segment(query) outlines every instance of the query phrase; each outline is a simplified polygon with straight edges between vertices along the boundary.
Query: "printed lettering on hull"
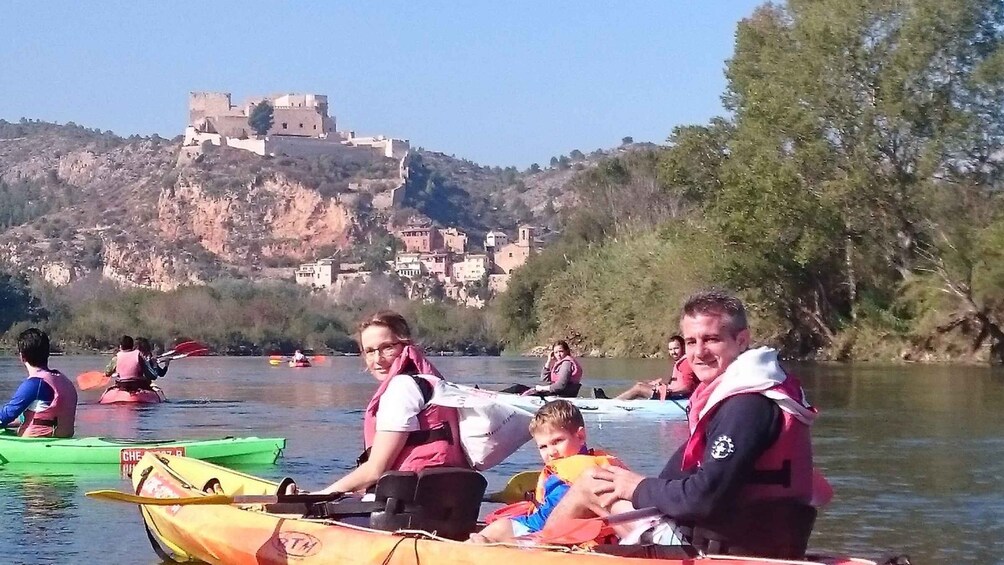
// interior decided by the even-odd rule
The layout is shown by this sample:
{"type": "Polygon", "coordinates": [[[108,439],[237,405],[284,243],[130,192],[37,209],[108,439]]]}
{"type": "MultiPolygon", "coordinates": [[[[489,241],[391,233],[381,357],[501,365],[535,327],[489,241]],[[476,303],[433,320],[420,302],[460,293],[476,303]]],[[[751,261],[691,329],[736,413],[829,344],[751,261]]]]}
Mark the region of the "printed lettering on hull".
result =
{"type": "Polygon", "coordinates": [[[146,452],[158,453],[177,456],[186,456],[186,449],[182,446],[177,447],[138,448],[124,448],[120,450],[120,473],[126,477],[130,477],[136,465],[146,452]]]}

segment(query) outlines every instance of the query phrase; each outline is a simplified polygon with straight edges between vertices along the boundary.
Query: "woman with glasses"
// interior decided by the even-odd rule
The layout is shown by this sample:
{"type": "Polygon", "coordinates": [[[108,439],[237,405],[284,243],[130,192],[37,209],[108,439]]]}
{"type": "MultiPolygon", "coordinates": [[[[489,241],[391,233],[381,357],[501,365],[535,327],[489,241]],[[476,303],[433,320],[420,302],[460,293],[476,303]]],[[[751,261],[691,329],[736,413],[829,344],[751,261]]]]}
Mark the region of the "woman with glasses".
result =
{"type": "Polygon", "coordinates": [[[383,310],[362,322],[359,327],[358,341],[367,369],[379,384],[365,411],[363,424],[364,448],[357,468],[320,492],[355,492],[370,488],[386,471],[416,471],[429,467],[470,467],[460,444],[457,409],[428,404],[435,384],[442,376],[413,342],[409,325],[399,313],[383,310]]]}

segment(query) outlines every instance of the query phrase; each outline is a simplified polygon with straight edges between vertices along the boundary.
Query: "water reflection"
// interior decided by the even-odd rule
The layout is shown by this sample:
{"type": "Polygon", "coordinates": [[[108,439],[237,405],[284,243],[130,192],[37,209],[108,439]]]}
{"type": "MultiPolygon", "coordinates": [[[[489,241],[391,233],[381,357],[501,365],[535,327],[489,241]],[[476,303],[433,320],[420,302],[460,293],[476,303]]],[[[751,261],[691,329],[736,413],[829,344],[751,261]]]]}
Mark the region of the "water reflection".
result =
{"type": "MultiPolygon", "coordinates": [[[[893,367],[794,365],[810,398],[823,411],[815,430],[817,460],[835,486],[836,500],[821,513],[811,543],[812,548],[873,557],[892,552],[909,552],[917,563],[957,562],[1001,563],[1004,547],[1004,371],[972,367],[893,367]]],[[[360,448],[362,411],[377,382],[363,372],[359,358],[332,358],[311,369],[271,368],[263,358],[203,358],[178,361],[162,382],[170,403],[144,407],[96,405],[100,391],[84,391],[77,434],[157,439],[260,435],[287,437],[286,457],[276,466],[249,470],[272,479],[290,476],[309,489],[324,485],[350,468],[360,448]]],[[[0,511],[7,522],[0,530],[0,555],[11,562],[47,563],[100,562],[114,555],[114,562],[149,563],[155,562],[135,508],[99,503],[81,496],[86,490],[129,487],[112,472],[105,474],[29,475],[0,467],[0,511]]],[[[607,421],[587,420],[590,445],[610,449],[637,471],[654,475],[686,437],[686,424],[629,418],[607,421]]],[[[502,387],[514,382],[532,383],[539,373],[541,359],[448,357],[434,361],[444,373],[460,382],[502,387]]],[[[665,360],[586,359],[586,385],[618,391],[640,379],[665,373],[665,360]]],[[[501,487],[511,474],[540,467],[539,456],[527,447],[487,474],[493,490],[501,487]]],[[[0,359],[0,394],[5,400],[23,377],[23,368],[11,359],[0,359]]],[[[71,376],[104,365],[103,357],[59,357],[56,366],[71,376]]]]}

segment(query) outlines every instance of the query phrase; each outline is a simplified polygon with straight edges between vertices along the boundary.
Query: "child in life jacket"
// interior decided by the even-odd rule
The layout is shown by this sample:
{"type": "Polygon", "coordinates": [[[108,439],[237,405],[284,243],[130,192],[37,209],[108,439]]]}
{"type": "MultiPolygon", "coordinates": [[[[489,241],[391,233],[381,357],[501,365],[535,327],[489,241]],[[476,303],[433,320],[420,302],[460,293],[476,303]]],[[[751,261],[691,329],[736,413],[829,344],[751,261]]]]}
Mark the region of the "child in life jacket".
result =
{"type": "Polygon", "coordinates": [[[529,426],[529,430],[545,464],[539,478],[533,500],[511,504],[492,513],[487,519],[489,523],[481,532],[471,534],[470,541],[476,543],[509,542],[518,537],[538,532],[542,529],[548,517],[574,481],[586,470],[602,465],[624,466],[617,458],[605,452],[589,449],[586,443],[586,433],[581,412],[570,401],[558,399],[544,404],[536,413],[529,426]]]}

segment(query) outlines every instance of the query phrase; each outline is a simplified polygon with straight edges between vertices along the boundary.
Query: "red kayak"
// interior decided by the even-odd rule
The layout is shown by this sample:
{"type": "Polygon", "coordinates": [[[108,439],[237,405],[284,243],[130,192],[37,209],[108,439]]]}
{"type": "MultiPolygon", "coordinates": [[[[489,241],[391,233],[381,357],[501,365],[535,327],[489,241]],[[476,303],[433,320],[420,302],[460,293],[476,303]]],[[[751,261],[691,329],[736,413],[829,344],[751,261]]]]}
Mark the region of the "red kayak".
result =
{"type": "Polygon", "coordinates": [[[164,402],[166,398],[162,390],[154,384],[153,389],[143,389],[131,392],[123,390],[113,386],[105,390],[99,400],[99,404],[132,403],[147,404],[164,402]]]}
{"type": "Polygon", "coordinates": [[[304,368],[311,367],[311,365],[309,361],[290,361],[289,364],[290,367],[299,368],[304,368]]]}

